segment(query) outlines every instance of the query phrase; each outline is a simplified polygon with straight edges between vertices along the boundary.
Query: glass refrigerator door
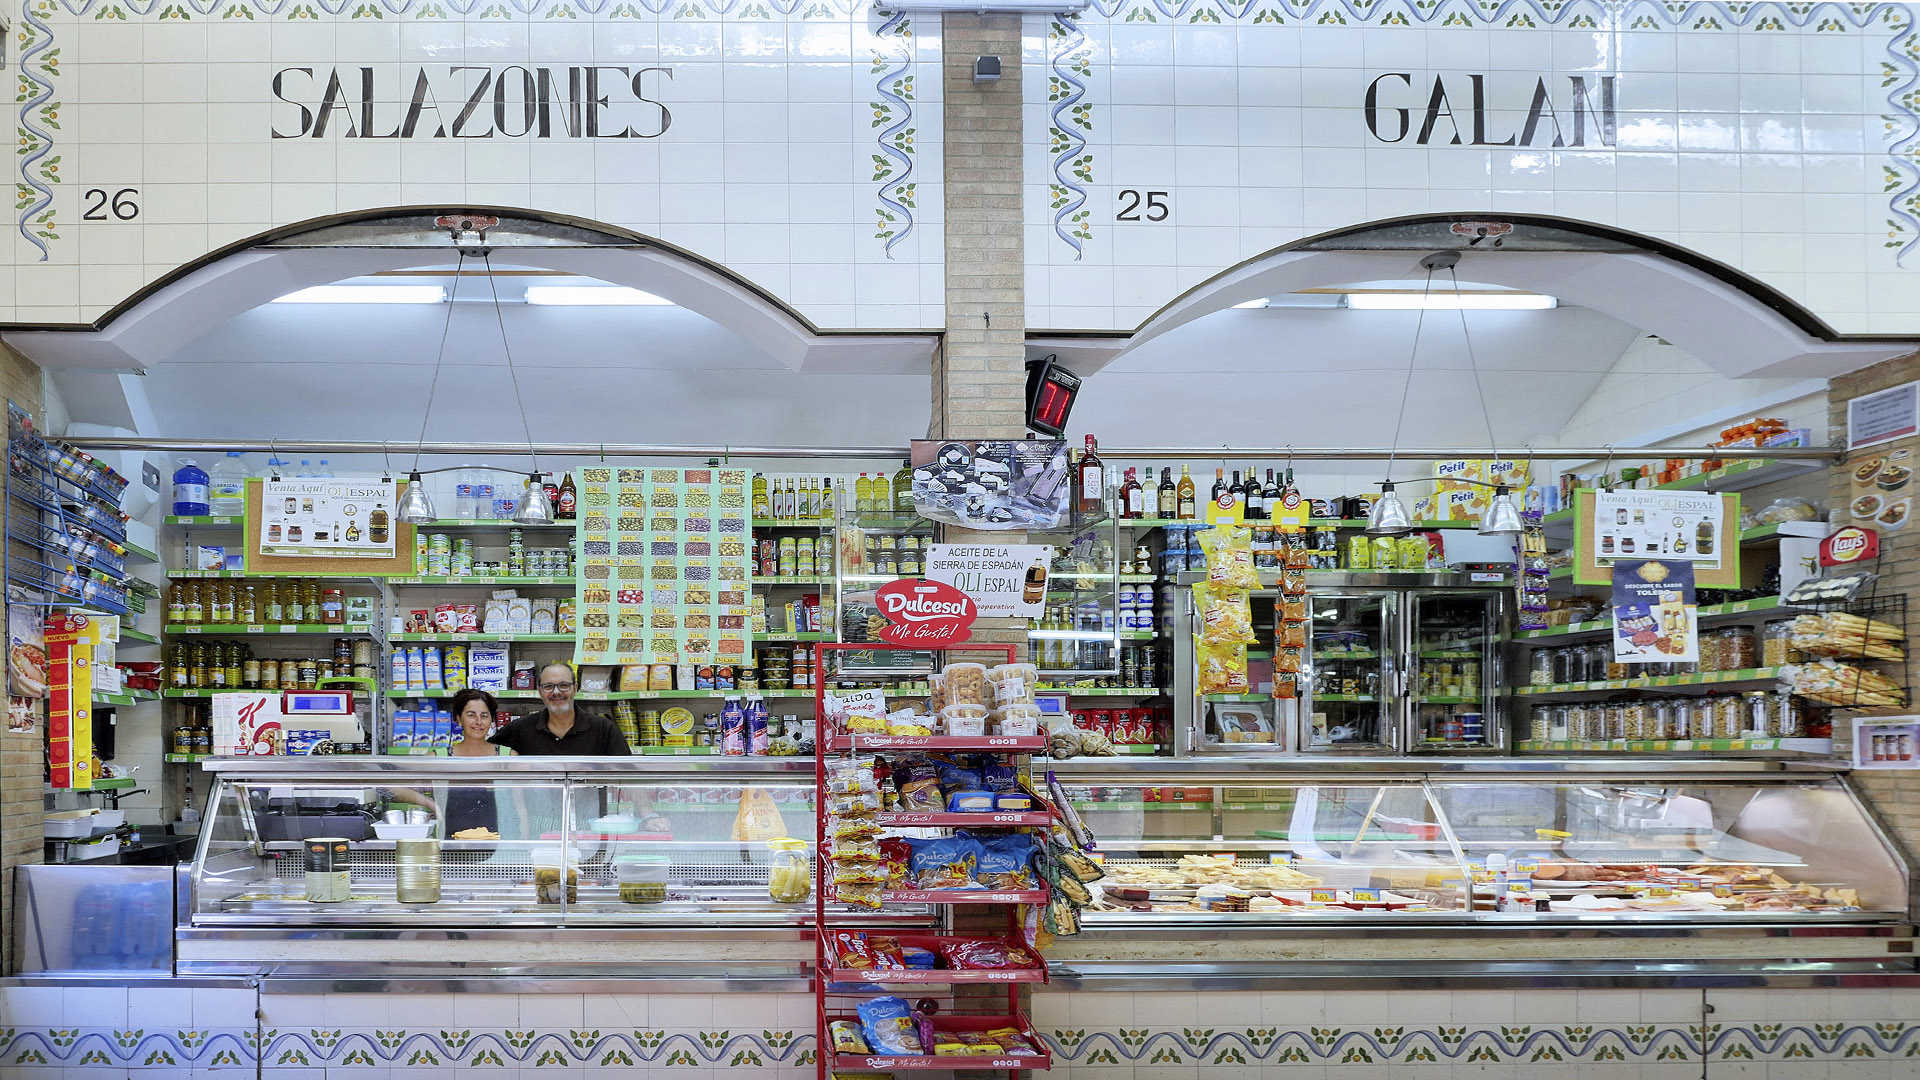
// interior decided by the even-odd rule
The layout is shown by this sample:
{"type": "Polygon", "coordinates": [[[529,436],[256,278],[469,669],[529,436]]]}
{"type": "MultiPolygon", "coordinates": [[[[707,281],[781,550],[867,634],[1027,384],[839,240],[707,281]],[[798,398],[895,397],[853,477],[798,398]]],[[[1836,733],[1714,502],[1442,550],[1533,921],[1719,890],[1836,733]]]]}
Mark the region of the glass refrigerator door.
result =
{"type": "Polygon", "coordinates": [[[1152,640],[1152,585],[1119,582],[1117,521],[1104,512],[1096,516],[1078,517],[1053,530],[1028,529],[1026,543],[1052,545],[1054,554],[1047,579],[1043,615],[1029,620],[1027,661],[1038,667],[1042,682],[1063,686],[1120,674],[1120,651],[1125,643],[1152,640]],[[1123,598],[1128,625],[1120,626],[1123,598]]]}
{"type": "Polygon", "coordinates": [[[1410,652],[1406,660],[1413,726],[1409,744],[1412,750],[1498,749],[1505,740],[1497,712],[1498,658],[1496,653],[1501,597],[1492,591],[1470,592],[1414,592],[1410,598],[1410,652]]]}
{"type": "Polygon", "coordinates": [[[1312,751],[1380,751],[1396,749],[1394,722],[1394,657],[1398,649],[1395,595],[1389,592],[1309,593],[1309,638],[1307,662],[1308,707],[1299,747],[1312,751]]]}

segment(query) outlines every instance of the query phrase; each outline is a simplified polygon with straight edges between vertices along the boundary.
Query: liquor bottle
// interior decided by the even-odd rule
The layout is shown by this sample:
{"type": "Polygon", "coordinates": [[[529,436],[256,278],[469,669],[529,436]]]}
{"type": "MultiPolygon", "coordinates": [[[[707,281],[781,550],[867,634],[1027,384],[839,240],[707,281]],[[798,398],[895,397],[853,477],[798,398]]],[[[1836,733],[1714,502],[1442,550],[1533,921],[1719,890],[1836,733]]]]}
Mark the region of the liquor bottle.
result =
{"type": "Polygon", "coordinates": [[[1157,506],[1157,516],[1163,519],[1175,519],[1177,512],[1177,489],[1171,475],[1171,467],[1163,467],[1161,481],[1156,492],[1157,506]]]}
{"type": "Polygon", "coordinates": [[[820,521],[830,520],[834,512],[834,497],[831,477],[825,477],[823,481],[816,509],[816,519],[820,521]]]}
{"type": "Polygon", "coordinates": [[[1266,473],[1266,481],[1262,496],[1266,518],[1272,518],[1279,504],[1281,494],[1272,468],[1267,468],[1266,473]]]}
{"type": "Polygon", "coordinates": [[[1245,499],[1247,507],[1246,517],[1250,520],[1264,520],[1266,516],[1264,495],[1257,468],[1250,468],[1248,472],[1245,485],[1245,499]]]}
{"type": "Polygon", "coordinates": [[[555,515],[557,519],[574,519],[576,515],[577,499],[577,492],[570,471],[563,479],[559,489],[559,498],[555,508],[555,515]]]}
{"type": "Polygon", "coordinates": [[[1022,597],[1023,603],[1039,603],[1044,599],[1048,570],[1045,556],[1037,556],[1026,572],[1022,597]]]}
{"type": "Polygon", "coordinates": [[[1121,490],[1121,508],[1122,516],[1130,519],[1143,517],[1145,513],[1145,503],[1143,490],[1137,478],[1135,469],[1129,467],[1125,473],[1125,478],[1121,490]]]}
{"type": "Polygon", "coordinates": [[[1245,486],[1241,476],[1240,470],[1236,469],[1232,471],[1232,477],[1227,490],[1241,505],[1243,519],[1246,515],[1245,510],[1247,503],[1245,486]]]}
{"type": "Polygon", "coordinates": [[[1191,477],[1189,467],[1183,464],[1181,477],[1177,489],[1177,517],[1182,520],[1194,520],[1197,516],[1196,489],[1191,477]]]}
{"type": "Polygon", "coordinates": [[[1085,438],[1085,449],[1081,456],[1077,476],[1079,491],[1078,511],[1085,515],[1096,515],[1101,512],[1104,502],[1104,465],[1097,452],[1095,435],[1087,434],[1085,438]]]}
{"type": "Polygon", "coordinates": [[[1217,503],[1226,488],[1224,477],[1224,468],[1217,466],[1215,479],[1210,492],[1210,501],[1217,503]]]}

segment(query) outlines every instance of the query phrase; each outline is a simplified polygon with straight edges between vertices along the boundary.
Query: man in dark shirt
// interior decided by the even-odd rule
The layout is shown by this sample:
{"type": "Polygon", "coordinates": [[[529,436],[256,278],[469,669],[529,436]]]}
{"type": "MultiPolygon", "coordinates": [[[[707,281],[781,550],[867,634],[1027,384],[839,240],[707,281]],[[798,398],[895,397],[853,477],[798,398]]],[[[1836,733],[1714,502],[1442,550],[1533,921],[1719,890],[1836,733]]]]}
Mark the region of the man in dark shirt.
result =
{"type": "Polygon", "coordinates": [[[556,662],[545,666],[539,673],[539,690],[546,707],[506,724],[492,735],[488,741],[527,756],[628,756],[632,752],[619,728],[609,717],[576,708],[574,703],[575,683],[570,665],[556,662]]]}

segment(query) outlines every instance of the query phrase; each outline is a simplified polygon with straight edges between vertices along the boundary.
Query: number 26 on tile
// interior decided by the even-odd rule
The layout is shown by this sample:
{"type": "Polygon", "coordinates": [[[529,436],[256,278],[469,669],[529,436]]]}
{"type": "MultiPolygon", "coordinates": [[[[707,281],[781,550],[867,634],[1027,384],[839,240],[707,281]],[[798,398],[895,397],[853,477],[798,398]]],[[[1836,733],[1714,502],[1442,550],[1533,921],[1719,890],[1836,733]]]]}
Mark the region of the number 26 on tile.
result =
{"type": "Polygon", "coordinates": [[[120,188],[111,192],[107,188],[95,187],[86,190],[83,194],[84,209],[81,219],[91,221],[133,221],[141,214],[138,201],[139,189],[131,187],[120,188]]]}
{"type": "Polygon", "coordinates": [[[1142,221],[1155,223],[1167,221],[1170,216],[1170,191],[1122,189],[1118,193],[1118,206],[1115,221],[1142,221]]]}

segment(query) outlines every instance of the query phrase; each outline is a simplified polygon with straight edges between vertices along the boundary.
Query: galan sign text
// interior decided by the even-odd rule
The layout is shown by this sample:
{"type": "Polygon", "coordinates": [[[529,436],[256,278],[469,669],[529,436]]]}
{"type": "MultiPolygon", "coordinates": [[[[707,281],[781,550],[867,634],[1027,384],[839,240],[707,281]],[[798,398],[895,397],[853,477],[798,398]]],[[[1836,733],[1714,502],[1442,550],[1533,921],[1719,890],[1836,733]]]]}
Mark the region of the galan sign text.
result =
{"type": "MultiPolygon", "coordinates": [[[[1491,131],[1496,116],[1518,113],[1518,100],[1491,105],[1486,74],[1467,74],[1464,87],[1435,74],[1422,104],[1411,72],[1389,72],[1375,77],[1368,85],[1363,102],[1365,125],[1375,139],[1391,144],[1410,139],[1415,145],[1530,146],[1573,147],[1616,146],[1616,75],[1569,76],[1567,91],[1556,104],[1545,77],[1536,77],[1519,131],[1491,131]]],[[[1506,88],[1517,91],[1524,83],[1506,88]]]]}
{"type": "Polygon", "coordinates": [[[880,638],[893,644],[925,647],[965,641],[977,616],[977,607],[969,596],[946,583],[900,578],[881,587],[875,593],[876,604],[888,623],[880,629],[880,638]]]}
{"type": "Polygon", "coordinates": [[[672,67],[619,65],[521,66],[450,65],[444,68],[419,67],[388,84],[374,66],[320,68],[288,66],[273,73],[271,87],[278,104],[271,132],[274,139],[342,137],[355,139],[536,138],[650,139],[663,135],[672,124],[671,110],[659,99],[661,83],[674,77],[672,67]]]}

